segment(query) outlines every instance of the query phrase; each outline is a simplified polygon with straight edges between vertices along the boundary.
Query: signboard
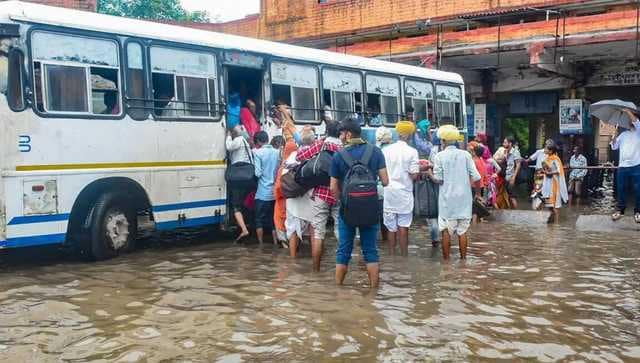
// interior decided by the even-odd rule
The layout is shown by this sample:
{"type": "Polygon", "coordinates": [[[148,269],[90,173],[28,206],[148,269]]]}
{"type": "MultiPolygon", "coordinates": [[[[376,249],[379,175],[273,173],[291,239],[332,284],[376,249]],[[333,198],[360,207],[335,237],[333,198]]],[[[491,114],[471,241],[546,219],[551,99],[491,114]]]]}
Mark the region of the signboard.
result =
{"type": "Polygon", "coordinates": [[[629,64],[618,62],[613,62],[602,65],[598,65],[594,71],[593,75],[589,79],[587,87],[614,86],[619,86],[640,85],[640,65],[636,62],[629,64]]]}
{"type": "Polygon", "coordinates": [[[474,117],[474,129],[476,135],[481,134],[487,134],[487,104],[475,104],[474,117]]]}
{"type": "Polygon", "coordinates": [[[583,129],[584,111],[584,103],[582,99],[565,99],[559,101],[559,129],[561,134],[581,134],[585,131],[583,129]]]}
{"type": "Polygon", "coordinates": [[[224,54],[224,64],[236,66],[260,69],[264,68],[264,61],[262,57],[252,55],[246,53],[226,51],[224,54]]]}

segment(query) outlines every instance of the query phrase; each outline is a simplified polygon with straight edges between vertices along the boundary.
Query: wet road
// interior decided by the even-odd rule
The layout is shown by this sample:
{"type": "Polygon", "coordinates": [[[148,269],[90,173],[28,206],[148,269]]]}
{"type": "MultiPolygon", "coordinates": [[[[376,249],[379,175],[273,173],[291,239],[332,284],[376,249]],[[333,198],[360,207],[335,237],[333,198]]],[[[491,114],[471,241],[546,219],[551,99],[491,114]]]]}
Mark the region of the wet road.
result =
{"type": "MultiPolygon", "coordinates": [[[[441,263],[439,251],[432,249],[423,225],[415,228],[409,259],[389,257],[382,249],[381,289],[371,292],[367,287],[366,273],[358,255],[343,289],[333,285],[333,264],[335,241],[330,242],[321,274],[313,274],[307,246],[303,258],[292,262],[282,250],[252,245],[236,246],[227,242],[197,243],[168,248],[168,243],[156,242],[144,250],[111,261],[89,264],[59,259],[22,263],[18,259],[34,260],[33,256],[5,255],[0,272],[0,361],[13,362],[105,361],[139,362],[342,361],[483,361],[487,360],[568,361],[640,361],[640,240],[635,236],[576,232],[568,222],[565,226],[541,227],[512,226],[489,223],[474,228],[469,262],[441,263]]],[[[214,236],[188,234],[179,238],[207,241],[214,236]]]]}

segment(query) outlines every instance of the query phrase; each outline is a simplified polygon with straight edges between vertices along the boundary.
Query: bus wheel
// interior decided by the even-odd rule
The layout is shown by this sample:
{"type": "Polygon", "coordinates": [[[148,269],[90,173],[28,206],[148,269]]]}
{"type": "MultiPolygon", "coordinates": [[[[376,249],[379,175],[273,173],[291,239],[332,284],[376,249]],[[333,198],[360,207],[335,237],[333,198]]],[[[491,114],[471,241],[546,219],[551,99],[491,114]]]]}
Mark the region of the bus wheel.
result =
{"type": "Polygon", "coordinates": [[[134,247],[137,230],[137,220],[135,210],[131,207],[127,195],[120,193],[108,192],[101,195],[95,203],[91,211],[90,240],[91,244],[90,249],[93,258],[97,260],[105,260],[116,256],[121,253],[131,251],[134,247]]]}

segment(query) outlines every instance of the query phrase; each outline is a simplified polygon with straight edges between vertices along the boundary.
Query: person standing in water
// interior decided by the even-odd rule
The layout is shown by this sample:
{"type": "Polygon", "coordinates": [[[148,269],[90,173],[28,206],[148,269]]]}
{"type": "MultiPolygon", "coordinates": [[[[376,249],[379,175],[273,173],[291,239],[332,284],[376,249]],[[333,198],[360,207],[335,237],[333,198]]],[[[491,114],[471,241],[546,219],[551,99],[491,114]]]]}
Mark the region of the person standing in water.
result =
{"type": "Polygon", "coordinates": [[[618,201],[617,210],[612,216],[613,221],[619,220],[624,215],[627,204],[626,184],[629,182],[633,185],[635,194],[635,200],[634,219],[636,223],[640,223],[640,122],[636,114],[629,110],[624,110],[632,121],[630,129],[620,132],[616,132],[617,136],[612,140],[611,145],[612,150],[619,150],[619,166],[616,177],[617,185],[616,193],[618,201]]]}
{"type": "Polygon", "coordinates": [[[542,186],[542,196],[545,201],[545,206],[550,209],[551,213],[547,223],[558,223],[559,219],[559,209],[563,204],[568,202],[568,197],[567,186],[564,175],[564,169],[563,164],[558,155],[558,149],[554,141],[550,140],[546,142],[545,151],[547,155],[542,167],[545,174],[544,180],[542,186]]]}
{"type": "Polygon", "coordinates": [[[448,260],[450,256],[450,248],[452,236],[457,233],[459,239],[460,255],[461,259],[466,259],[468,244],[467,230],[471,225],[473,196],[471,184],[480,180],[481,176],[477,170],[470,154],[463,150],[458,149],[457,142],[460,137],[460,133],[454,125],[443,125],[438,131],[438,136],[446,148],[435,156],[434,170],[428,172],[429,177],[437,183],[441,184],[439,192],[439,213],[438,220],[439,228],[442,234],[442,251],[444,260],[448,260]]]}

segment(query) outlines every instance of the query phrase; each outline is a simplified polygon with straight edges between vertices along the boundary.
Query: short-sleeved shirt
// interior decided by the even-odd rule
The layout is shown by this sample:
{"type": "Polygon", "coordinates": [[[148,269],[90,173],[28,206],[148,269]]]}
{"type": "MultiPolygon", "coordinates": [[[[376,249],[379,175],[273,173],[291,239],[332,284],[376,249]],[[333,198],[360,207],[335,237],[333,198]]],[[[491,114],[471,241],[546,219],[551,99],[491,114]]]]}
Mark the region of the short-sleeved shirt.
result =
{"type": "MultiPolygon", "coordinates": [[[[336,153],[333,158],[330,172],[330,176],[337,179],[342,183],[349,169],[347,164],[340,153],[336,153]]],[[[379,171],[386,168],[385,158],[380,148],[373,146],[374,150],[367,166],[372,173],[377,176],[379,171]]],[[[360,160],[363,156],[368,144],[361,144],[359,145],[349,146],[345,148],[345,151],[349,153],[354,160],[360,160]]]]}
{"type": "Polygon", "coordinates": [[[278,150],[274,149],[271,145],[267,144],[254,151],[255,174],[258,179],[258,185],[255,198],[264,201],[271,201],[275,200],[274,192],[274,188],[276,173],[280,163],[280,154],[278,150]]]}
{"type": "Polygon", "coordinates": [[[515,173],[517,163],[521,161],[522,157],[519,150],[514,147],[512,147],[508,155],[506,157],[507,164],[506,171],[506,179],[509,180],[512,178],[515,173]]]}
{"type": "Polygon", "coordinates": [[[389,177],[389,185],[384,188],[384,210],[386,213],[407,214],[412,213],[414,204],[413,191],[413,181],[410,175],[419,173],[419,164],[418,151],[407,144],[405,141],[400,140],[395,143],[388,146],[382,150],[385,160],[389,177]]]}
{"type": "Polygon", "coordinates": [[[537,170],[541,170],[542,168],[543,162],[546,160],[547,156],[544,149],[538,149],[534,154],[529,157],[530,160],[536,161],[535,169],[537,170]]]}
{"type": "Polygon", "coordinates": [[[572,155],[570,159],[570,166],[571,170],[570,175],[570,180],[577,179],[583,179],[587,174],[588,170],[583,168],[585,168],[588,166],[588,162],[585,156],[581,154],[577,155],[579,156],[572,155]]]}

